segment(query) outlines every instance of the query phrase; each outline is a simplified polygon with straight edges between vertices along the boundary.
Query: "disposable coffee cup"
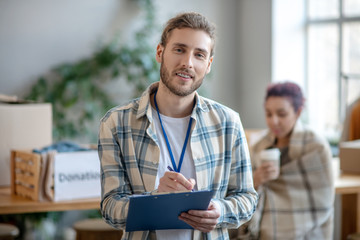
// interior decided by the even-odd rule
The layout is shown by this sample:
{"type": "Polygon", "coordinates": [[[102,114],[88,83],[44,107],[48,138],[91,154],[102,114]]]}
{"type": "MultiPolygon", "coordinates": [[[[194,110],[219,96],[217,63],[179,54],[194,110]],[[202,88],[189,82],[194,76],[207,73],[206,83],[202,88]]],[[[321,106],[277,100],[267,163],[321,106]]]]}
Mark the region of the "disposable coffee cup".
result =
{"type": "Polygon", "coordinates": [[[271,161],[275,163],[274,164],[279,166],[280,162],[280,154],[281,154],[278,148],[270,148],[272,149],[267,149],[263,150],[260,152],[260,156],[261,162],[267,161],[271,161]]]}
{"type": "Polygon", "coordinates": [[[260,157],[259,155],[262,164],[265,162],[269,162],[273,163],[274,166],[278,168],[278,169],[277,173],[272,176],[271,179],[275,179],[277,178],[279,174],[280,164],[280,157],[281,153],[280,153],[279,149],[275,148],[270,148],[272,149],[266,149],[260,152],[260,157]]]}
{"type": "Polygon", "coordinates": [[[277,148],[269,148],[271,149],[266,149],[261,151],[260,153],[260,157],[261,161],[269,161],[280,162],[280,150],[277,148]]]}

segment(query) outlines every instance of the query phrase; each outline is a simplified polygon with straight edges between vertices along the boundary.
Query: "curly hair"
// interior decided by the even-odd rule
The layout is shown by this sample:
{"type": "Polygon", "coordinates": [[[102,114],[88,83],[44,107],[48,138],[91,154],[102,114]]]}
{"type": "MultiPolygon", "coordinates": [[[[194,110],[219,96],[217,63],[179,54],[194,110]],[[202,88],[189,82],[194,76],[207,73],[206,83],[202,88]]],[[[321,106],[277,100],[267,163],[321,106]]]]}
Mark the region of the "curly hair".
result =
{"type": "Polygon", "coordinates": [[[287,81],[283,82],[270,84],[267,88],[266,92],[265,101],[270,97],[285,97],[289,99],[290,100],[295,111],[296,112],[301,108],[304,106],[305,100],[301,89],[300,86],[295,83],[287,81]]]}

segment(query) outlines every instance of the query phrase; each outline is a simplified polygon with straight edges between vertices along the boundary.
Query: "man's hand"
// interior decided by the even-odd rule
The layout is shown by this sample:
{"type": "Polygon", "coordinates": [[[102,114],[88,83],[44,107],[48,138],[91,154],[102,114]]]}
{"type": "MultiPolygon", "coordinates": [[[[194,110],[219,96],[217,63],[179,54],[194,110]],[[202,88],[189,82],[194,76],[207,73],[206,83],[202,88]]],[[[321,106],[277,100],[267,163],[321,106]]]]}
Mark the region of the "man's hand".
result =
{"type": "Polygon", "coordinates": [[[196,183],[194,179],[186,179],[182,174],[175,172],[167,171],[162,178],[160,178],[157,192],[170,192],[181,191],[192,190],[194,187],[196,183]]]}
{"type": "Polygon", "coordinates": [[[179,219],[185,222],[191,226],[195,229],[200,231],[203,232],[209,232],[215,229],[217,222],[218,224],[218,219],[220,216],[220,208],[214,202],[210,202],[208,209],[203,211],[199,210],[191,210],[187,212],[183,212],[179,217],[179,219]]]}

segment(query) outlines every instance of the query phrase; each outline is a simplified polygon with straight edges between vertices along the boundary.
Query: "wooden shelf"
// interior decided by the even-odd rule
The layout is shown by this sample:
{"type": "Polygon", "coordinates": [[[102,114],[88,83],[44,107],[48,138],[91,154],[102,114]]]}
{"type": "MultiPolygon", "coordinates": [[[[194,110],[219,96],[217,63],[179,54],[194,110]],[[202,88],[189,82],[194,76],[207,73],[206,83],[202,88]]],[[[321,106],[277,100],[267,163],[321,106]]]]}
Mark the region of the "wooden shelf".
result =
{"type": "Polygon", "coordinates": [[[100,209],[100,198],[82,199],[67,201],[61,201],[57,202],[45,201],[40,202],[19,196],[11,195],[11,191],[10,187],[0,187],[0,214],[15,214],[37,212],[61,211],[76,210],[100,209]]]}
{"type": "Polygon", "coordinates": [[[336,194],[355,194],[360,193],[360,174],[354,174],[342,173],[340,170],[340,166],[339,159],[334,157],[333,162],[333,173],[335,189],[336,194]]]}

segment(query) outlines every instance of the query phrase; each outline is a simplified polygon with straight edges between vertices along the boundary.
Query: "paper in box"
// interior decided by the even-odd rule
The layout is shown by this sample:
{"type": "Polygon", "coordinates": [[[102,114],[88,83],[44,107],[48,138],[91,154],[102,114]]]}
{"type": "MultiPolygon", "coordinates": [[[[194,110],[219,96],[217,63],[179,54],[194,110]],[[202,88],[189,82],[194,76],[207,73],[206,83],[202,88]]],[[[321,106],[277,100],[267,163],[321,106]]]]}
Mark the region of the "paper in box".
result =
{"type": "Polygon", "coordinates": [[[100,163],[97,151],[81,151],[77,152],[59,153],[55,155],[54,164],[54,201],[68,200],[86,198],[100,197],[101,190],[100,181],[100,163]]]}
{"type": "Polygon", "coordinates": [[[360,174],[360,140],[354,140],[356,141],[352,141],[344,142],[340,143],[339,148],[340,168],[343,172],[354,173],[356,174],[360,174]]]}
{"type": "Polygon", "coordinates": [[[43,147],[52,143],[52,107],[50,103],[0,103],[0,186],[10,186],[10,153],[12,149],[31,149],[43,147]]]}

